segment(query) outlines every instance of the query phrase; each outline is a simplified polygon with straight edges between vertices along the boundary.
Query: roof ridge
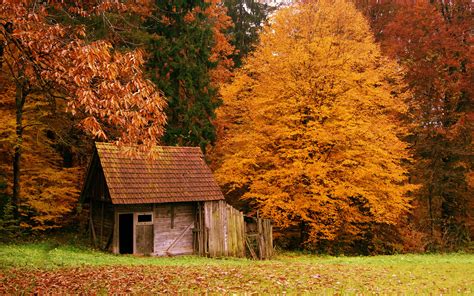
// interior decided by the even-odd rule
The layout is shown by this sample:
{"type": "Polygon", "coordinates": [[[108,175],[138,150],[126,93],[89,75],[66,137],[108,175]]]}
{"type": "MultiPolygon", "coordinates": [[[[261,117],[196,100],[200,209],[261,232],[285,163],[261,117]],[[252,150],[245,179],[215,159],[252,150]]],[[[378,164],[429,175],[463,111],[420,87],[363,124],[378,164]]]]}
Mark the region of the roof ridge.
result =
{"type": "MultiPolygon", "coordinates": [[[[152,148],[158,148],[177,149],[197,149],[201,150],[202,149],[198,146],[177,146],[161,145],[157,145],[152,148]]],[[[95,142],[95,146],[97,147],[97,145],[101,145],[118,148],[120,147],[113,143],[103,142],[95,142]]],[[[134,147],[138,147],[138,145],[125,145],[121,147],[127,147],[129,148],[134,147]]]]}

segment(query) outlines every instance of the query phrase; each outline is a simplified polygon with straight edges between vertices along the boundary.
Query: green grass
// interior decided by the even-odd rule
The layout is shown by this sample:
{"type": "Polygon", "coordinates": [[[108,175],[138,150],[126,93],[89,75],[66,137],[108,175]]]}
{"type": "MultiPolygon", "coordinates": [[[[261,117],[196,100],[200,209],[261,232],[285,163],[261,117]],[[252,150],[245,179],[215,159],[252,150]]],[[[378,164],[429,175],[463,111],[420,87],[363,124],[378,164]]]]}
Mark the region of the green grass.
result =
{"type": "Polygon", "coordinates": [[[222,264],[222,262],[231,262],[242,264],[252,261],[245,259],[211,260],[207,258],[195,256],[162,257],[123,255],[116,255],[98,251],[84,247],[68,245],[59,245],[55,243],[45,242],[26,244],[16,245],[0,245],[0,269],[15,267],[26,268],[34,268],[49,269],[63,267],[98,266],[121,265],[127,266],[148,265],[170,266],[183,265],[222,264]]]}
{"type": "Polygon", "coordinates": [[[117,255],[95,251],[84,247],[47,242],[0,245],[0,294],[35,293],[43,294],[82,293],[90,294],[127,293],[191,293],[206,292],[229,293],[245,293],[250,292],[303,294],[307,293],[340,294],[438,294],[474,294],[474,255],[458,253],[447,254],[403,255],[363,257],[340,257],[308,255],[288,252],[277,255],[274,259],[266,261],[256,261],[232,258],[214,259],[191,256],[160,258],[117,255]]]}

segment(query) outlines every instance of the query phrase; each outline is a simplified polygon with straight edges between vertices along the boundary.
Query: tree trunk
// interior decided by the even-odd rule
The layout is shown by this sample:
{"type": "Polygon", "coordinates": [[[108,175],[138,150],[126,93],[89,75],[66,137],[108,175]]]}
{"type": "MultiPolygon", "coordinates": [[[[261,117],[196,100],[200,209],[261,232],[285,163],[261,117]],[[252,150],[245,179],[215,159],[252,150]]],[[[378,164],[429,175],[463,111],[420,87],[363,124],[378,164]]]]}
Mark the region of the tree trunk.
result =
{"type": "MultiPolygon", "coordinates": [[[[239,4],[239,10],[238,14],[239,16],[238,18],[239,20],[236,25],[236,32],[239,32],[242,34],[240,40],[240,48],[242,49],[244,48],[245,38],[245,33],[242,33],[243,32],[243,28],[244,16],[243,17],[244,9],[244,1],[241,1],[239,4]]],[[[238,54],[243,56],[242,53],[240,53],[238,54]]]]}
{"type": "Polygon", "coordinates": [[[14,149],[13,168],[13,195],[11,200],[13,208],[13,214],[15,219],[19,219],[20,193],[20,179],[21,159],[23,136],[23,109],[27,95],[26,86],[26,82],[18,82],[16,86],[16,94],[15,98],[16,104],[16,141],[14,149]]]}
{"type": "Polygon", "coordinates": [[[429,187],[428,202],[428,207],[430,223],[430,231],[431,239],[433,239],[434,231],[435,227],[434,222],[433,208],[432,201],[432,188],[430,183],[429,187]]]}

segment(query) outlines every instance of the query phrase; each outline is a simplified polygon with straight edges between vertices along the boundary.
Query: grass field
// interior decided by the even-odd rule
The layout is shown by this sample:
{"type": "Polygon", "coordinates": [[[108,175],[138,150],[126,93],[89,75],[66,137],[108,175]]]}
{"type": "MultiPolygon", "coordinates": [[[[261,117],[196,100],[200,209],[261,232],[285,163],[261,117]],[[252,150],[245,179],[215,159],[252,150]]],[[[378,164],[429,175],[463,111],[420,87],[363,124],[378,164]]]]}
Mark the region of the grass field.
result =
{"type": "Polygon", "coordinates": [[[248,294],[256,292],[260,293],[297,294],[407,294],[474,294],[474,254],[403,255],[364,257],[337,257],[306,255],[295,253],[283,253],[268,261],[255,261],[244,259],[211,259],[192,256],[166,258],[140,257],[108,254],[91,250],[86,248],[43,242],[39,243],[8,245],[0,245],[0,295],[32,293],[47,294],[99,294],[122,293],[150,294],[155,293],[187,293],[248,294]]]}

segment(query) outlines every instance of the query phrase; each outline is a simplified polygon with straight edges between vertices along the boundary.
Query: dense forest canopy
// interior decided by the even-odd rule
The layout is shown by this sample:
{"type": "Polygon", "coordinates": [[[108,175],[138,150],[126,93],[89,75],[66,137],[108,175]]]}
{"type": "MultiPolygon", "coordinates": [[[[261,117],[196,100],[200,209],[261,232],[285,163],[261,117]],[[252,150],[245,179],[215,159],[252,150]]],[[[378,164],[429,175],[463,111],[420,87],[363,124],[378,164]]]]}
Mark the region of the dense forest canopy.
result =
{"type": "Polygon", "coordinates": [[[474,59],[472,30],[474,22],[472,1],[457,0],[453,1],[418,1],[412,4],[401,1],[385,1],[373,3],[362,1],[355,1],[367,17],[384,53],[397,61],[405,70],[404,79],[407,88],[412,94],[409,101],[409,117],[405,123],[411,128],[408,140],[415,161],[410,173],[412,180],[422,186],[415,194],[413,217],[413,223],[420,232],[424,234],[426,247],[433,248],[454,249],[468,242],[474,231],[473,216],[473,175],[472,171],[473,157],[473,133],[474,59]]]}
{"type": "Polygon", "coordinates": [[[228,201],[252,215],[257,211],[277,225],[280,245],[329,252],[352,252],[365,253],[461,249],[467,245],[474,235],[473,110],[474,82],[472,29],[474,25],[473,4],[468,0],[406,2],[398,0],[371,1],[325,0],[294,1],[292,5],[272,8],[254,0],[153,1],[149,0],[111,1],[106,0],[72,1],[0,0],[0,231],[2,239],[66,226],[80,218],[77,202],[94,141],[106,141],[122,145],[137,144],[144,152],[158,145],[201,146],[228,201]]]}

